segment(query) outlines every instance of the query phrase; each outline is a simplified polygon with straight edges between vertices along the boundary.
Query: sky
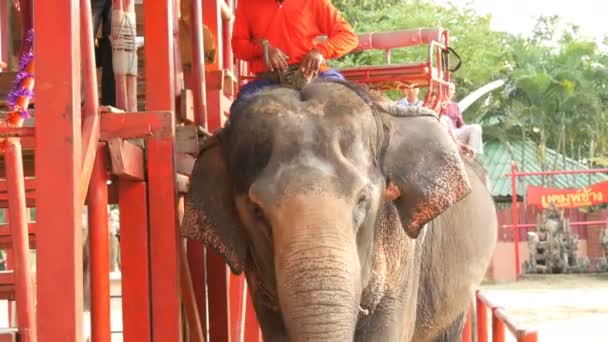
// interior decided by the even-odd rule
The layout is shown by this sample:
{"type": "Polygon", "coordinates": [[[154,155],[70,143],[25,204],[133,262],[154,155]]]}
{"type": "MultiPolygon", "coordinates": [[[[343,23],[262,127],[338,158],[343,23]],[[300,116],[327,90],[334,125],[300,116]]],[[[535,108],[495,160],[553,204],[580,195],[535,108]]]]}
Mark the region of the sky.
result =
{"type": "MultiPolygon", "coordinates": [[[[473,4],[473,8],[477,9],[480,14],[491,14],[492,18],[492,28],[497,30],[511,32],[509,33],[529,35],[534,25],[535,17],[542,15],[547,16],[557,14],[565,20],[571,22],[580,26],[582,34],[600,38],[608,33],[608,26],[606,23],[606,12],[601,7],[602,0],[524,0],[451,0],[456,4],[464,4],[469,2],[473,4]]],[[[446,2],[450,0],[437,0],[437,2],[446,2]]]]}

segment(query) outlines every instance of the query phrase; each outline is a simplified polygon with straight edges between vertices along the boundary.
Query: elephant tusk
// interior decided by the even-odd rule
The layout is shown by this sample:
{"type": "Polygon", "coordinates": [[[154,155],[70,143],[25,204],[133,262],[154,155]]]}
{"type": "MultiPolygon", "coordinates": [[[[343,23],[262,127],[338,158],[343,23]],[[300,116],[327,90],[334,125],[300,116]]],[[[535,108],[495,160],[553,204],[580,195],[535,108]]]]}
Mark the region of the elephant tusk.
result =
{"type": "Polygon", "coordinates": [[[359,306],[359,309],[360,313],[364,315],[365,316],[369,315],[369,310],[367,309],[365,309],[361,306],[359,306]]]}

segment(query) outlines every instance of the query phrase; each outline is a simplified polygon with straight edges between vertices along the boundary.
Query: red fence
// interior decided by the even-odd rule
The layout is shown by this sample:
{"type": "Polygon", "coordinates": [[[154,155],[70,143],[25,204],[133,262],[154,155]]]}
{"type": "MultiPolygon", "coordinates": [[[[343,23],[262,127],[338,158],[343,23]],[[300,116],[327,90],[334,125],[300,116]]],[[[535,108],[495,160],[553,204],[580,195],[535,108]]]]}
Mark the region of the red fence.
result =
{"type": "MultiPolygon", "coordinates": [[[[491,331],[491,342],[504,342],[506,339],[506,332],[509,331],[518,342],[538,342],[538,335],[536,330],[530,330],[518,328],[514,322],[508,317],[506,312],[503,308],[492,303],[479,289],[476,293],[476,326],[477,342],[487,342],[491,331]],[[491,325],[488,324],[488,310],[491,310],[491,325]]],[[[468,342],[472,341],[471,336],[471,315],[469,311],[468,319],[463,332],[463,342],[468,342]]]]}

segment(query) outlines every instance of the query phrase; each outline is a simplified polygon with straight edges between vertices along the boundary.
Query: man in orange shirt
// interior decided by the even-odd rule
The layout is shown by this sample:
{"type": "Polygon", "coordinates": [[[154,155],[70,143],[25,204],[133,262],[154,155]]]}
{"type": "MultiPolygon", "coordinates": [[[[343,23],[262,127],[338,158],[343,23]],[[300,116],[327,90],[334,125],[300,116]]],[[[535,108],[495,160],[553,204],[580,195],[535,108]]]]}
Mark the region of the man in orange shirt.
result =
{"type": "MultiPolygon", "coordinates": [[[[319,72],[318,77],[343,79],[342,75],[334,69],[330,69],[325,63],[326,59],[338,58],[353,50],[358,44],[357,36],[351,26],[340,14],[329,0],[240,0],[236,10],[232,41],[232,45],[235,57],[248,62],[251,72],[258,74],[267,70],[264,58],[264,41],[268,42],[268,67],[270,71],[285,71],[289,65],[300,64],[300,70],[305,77],[311,77],[314,73],[319,72]],[[317,43],[317,38],[326,34],[327,40],[317,43]]],[[[240,89],[239,95],[249,95],[273,83],[268,80],[258,79],[248,83],[240,89]]]]}

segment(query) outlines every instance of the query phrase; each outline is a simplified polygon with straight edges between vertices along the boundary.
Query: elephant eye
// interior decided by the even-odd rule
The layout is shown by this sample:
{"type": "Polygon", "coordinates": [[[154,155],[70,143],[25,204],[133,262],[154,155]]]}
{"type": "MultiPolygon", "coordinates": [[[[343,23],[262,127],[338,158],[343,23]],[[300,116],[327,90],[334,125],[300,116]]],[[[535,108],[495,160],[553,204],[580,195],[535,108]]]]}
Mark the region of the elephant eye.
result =
{"type": "Polygon", "coordinates": [[[366,193],[363,193],[362,195],[361,193],[357,201],[357,206],[365,206],[367,203],[368,197],[366,193]]]}

